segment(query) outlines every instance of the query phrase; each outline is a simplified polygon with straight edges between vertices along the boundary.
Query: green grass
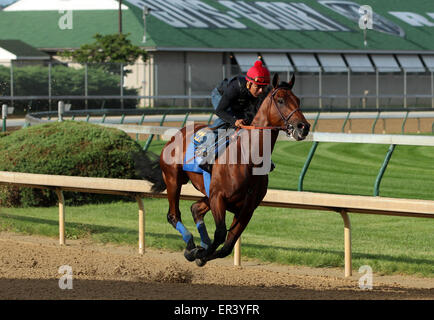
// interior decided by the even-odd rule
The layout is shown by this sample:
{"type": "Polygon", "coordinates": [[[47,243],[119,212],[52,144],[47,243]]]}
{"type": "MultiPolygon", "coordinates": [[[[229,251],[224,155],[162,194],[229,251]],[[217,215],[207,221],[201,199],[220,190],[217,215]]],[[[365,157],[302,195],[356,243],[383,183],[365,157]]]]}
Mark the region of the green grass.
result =
{"type": "MultiPolygon", "coordinates": [[[[343,222],[339,214],[331,212],[259,207],[253,217],[242,237],[242,256],[276,263],[319,267],[343,267],[344,259],[343,222]]],[[[352,230],[353,269],[357,271],[361,265],[370,265],[375,273],[392,274],[411,274],[434,277],[434,221],[430,219],[354,214],[350,214],[352,230]]],[[[389,146],[379,145],[320,143],[305,179],[304,190],[310,191],[351,194],[372,195],[376,176],[389,146]]],[[[119,201],[111,204],[90,205],[78,207],[66,207],[66,237],[72,239],[87,237],[99,242],[111,242],[138,246],[138,211],[136,203],[119,201]]],[[[427,199],[434,200],[434,148],[397,146],[380,187],[380,196],[427,199]]],[[[46,208],[0,208],[0,230],[58,237],[58,212],[56,207],[46,208]]],[[[311,146],[310,142],[294,143],[279,142],[273,154],[276,170],[270,174],[270,188],[296,190],[301,169],[311,146]]],[[[145,199],[146,221],[146,246],[176,250],[182,254],[184,244],[179,234],[166,222],[167,199],[145,199]]],[[[191,201],[181,201],[181,210],[185,224],[198,240],[198,235],[190,214],[191,201]]],[[[213,216],[208,212],[205,220],[212,239],[214,231],[213,216]]],[[[158,154],[165,142],[154,141],[149,149],[158,154]]],[[[227,226],[231,222],[232,214],[228,213],[227,226]]]]}

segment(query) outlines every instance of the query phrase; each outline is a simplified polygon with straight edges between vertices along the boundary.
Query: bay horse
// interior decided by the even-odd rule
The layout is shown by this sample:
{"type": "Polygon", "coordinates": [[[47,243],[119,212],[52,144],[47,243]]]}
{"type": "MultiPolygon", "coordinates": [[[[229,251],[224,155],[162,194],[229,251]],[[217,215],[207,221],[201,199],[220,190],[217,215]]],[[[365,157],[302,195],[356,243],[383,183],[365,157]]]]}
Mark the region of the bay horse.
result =
{"type": "MultiPolygon", "coordinates": [[[[184,171],[182,161],[176,161],[169,163],[163,155],[168,153],[183,160],[192,134],[207,126],[196,123],[190,133],[184,126],[177,134],[180,139],[176,139],[176,135],[166,144],[161,153],[159,161],[164,183],[160,184],[160,192],[166,187],[169,205],[167,217],[169,223],[180,232],[186,245],[184,256],[189,261],[196,261],[198,266],[202,266],[208,261],[218,258],[223,258],[231,253],[236,242],[248,224],[255,210],[266,195],[268,184],[268,171],[264,174],[254,174],[254,169],[261,165],[253,162],[251,156],[246,163],[228,164],[222,157],[227,157],[227,148],[215,161],[212,167],[211,180],[209,186],[209,197],[207,194],[202,174],[184,171]],[[192,235],[182,223],[179,202],[182,185],[187,183],[192,182],[193,186],[205,196],[191,206],[191,212],[201,238],[200,246],[195,245],[192,235]],[[211,210],[216,226],[213,242],[209,238],[204,221],[204,215],[211,210]],[[234,214],[233,221],[228,231],[225,223],[226,210],[234,214]],[[222,243],[224,243],[221,249],[217,250],[222,243]]],[[[279,76],[275,74],[272,81],[272,89],[264,99],[250,125],[242,126],[251,138],[254,130],[258,130],[260,138],[257,144],[253,145],[250,141],[250,148],[257,149],[262,155],[265,151],[265,131],[268,130],[269,144],[269,161],[280,130],[284,131],[298,141],[305,139],[309,132],[310,126],[300,109],[300,100],[291,92],[295,82],[294,74],[289,83],[283,82],[279,84],[279,76]]],[[[236,142],[236,150],[242,153],[240,140],[236,142]]]]}

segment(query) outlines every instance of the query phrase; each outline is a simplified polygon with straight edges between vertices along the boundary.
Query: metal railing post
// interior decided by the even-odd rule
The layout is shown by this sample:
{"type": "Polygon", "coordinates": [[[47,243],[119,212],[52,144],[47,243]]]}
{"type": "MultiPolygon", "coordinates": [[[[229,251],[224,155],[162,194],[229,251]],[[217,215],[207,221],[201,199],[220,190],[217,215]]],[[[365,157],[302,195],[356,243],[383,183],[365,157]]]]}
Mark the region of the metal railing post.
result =
{"type": "Polygon", "coordinates": [[[209,126],[211,122],[214,115],[214,113],[211,113],[207,123],[209,126]]]}
{"type": "Polygon", "coordinates": [[[376,107],[378,111],[379,109],[379,72],[377,67],[376,69],[376,107]]]}
{"type": "Polygon", "coordinates": [[[404,134],[404,130],[406,122],[408,117],[409,111],[407,111],[403,121],[401,129],[401,133],[404,134]]]}
{"type": "Polygon", "coordinates": [[[319,108],[321,111],[322,107],[322,72],[320,68],[319,71],[319,75],[318,73],[319,79],[319,108]]]}
{"type": "Polygon", "coordinates": [[[58,104],[58,122],[62,122],[63,120],[63,116],[65,109],[65,105],[64,101],[59,101],[58,104]]]}
{"type": "Polygon", "coordinates": [[[389,162],[394,150],[396,145],[395,144],[391,144],[389,148],[385,158],[378,174],[375,182],[374,189],[374,196],[378,196],[379,194],[379,187],[383,176],[389,162]]]}
{"type": "Polygon", "coordinates": [[[48,69],[48,86],[49,104],[49,110],[51,110],[52,98],[51,100],[52,92],[52,64],[53,63],[49,62],[48,69]]]}
{"type": "MultiPolygon", "coordinates": [[[[154,94],[157,98],[159,94],[158,81],[158,64],[154,64],[154,94]]],[[[156,101],[155,97],[151,100],[153,100],[152,107],[155,107],[156,105],[156,101]]]]}
{"type": "Polygon", "coordinates": [[[404,108],[407,109],[407,74],[405,68],[404,71],[404,108]]]}
{"type": "MultiPolygon", "coordinates": [[[[144,121],[145,115],[146,114],[142,114],[141,120],[139,121],[139,125],[142,125],[144,121]]],[[[136,133],[136,141],[139,141],[139,133],[136,133]]]]}
{"type": "MultiPolygon", "coordinates": [[[[164,124],[167,113],[165,112],[163,115],[163,116],[160,122],[159,126],[163,126],[164,124]]],[[[161,140],[160,139],[160,135],[157,135],[157,141],[161,140]]]]}
{"type": "Polygon", "coordinates": [[[380,116],[381,111],[378,111],[377,115],[372,126],[371,132],[373,135],[375,131],[375,127],[378,120],[380,116]]]}
{"type": "Polygon", "coordinates": [[[84,78],[85,84],[85,97],[86,95],[85,104],[85,108],[87,111],[88,107],[88,98],[87,100],[88,94],[88,65],[89,64],[85,63],[85,69],[84,67],[85,75],[85,80],[84,78]]]}
{"type": "MultiPolygon", "coordinates": [[[[13,68],[13,64],[11,61],[10,70],[10,94],[13,99],[14,96],[14,83],[13,68]]],[[[12,98],[11,103],[12,108],[14,105],[14,101],[12,98]]],[[[51,112],[51,109],[50,110],[51,112]]]]}
{"type": "Polygon", "coordinates": [[[344,247],[345,273],[345,277],[350,277],[352,274],[352,259],[351,238],[351,225],[349,216],[345,209],[342,209],[340,212],[344,222],[344,247]]]}
{"type": "Polygon", "coordinates": [[[316,119],[315,117],[314,123],[312,127],[312,132],[314,132],[316,128],[318,120],[319,120],[320,115],[321,111],[320,110],[317,114],[316,119]]]}
{"type": "Polygon", "coordinates": [[[182,129],[184,127],[187,121],[190,114],[190,112],[187,112],[182,124],[181,127],[182,129]]]}
{"type": "Polygon", "coordinates": [[[432,70],[431,75],[431,89],[432,103],[432,107],[434,110],[434,73],[432,70]]]}
{"type": "Polygon", "coordinates": [[[189,100],[188,98],[189,104],[189,108],[192,108],[192,101],[191,97],[192,93],[192,77],[191,68],[191,64],[188,64],[188,92],[189,100]]]}
{"type": "Polygon", "coordinates": [[[350,68],[348,68],[347,73],[347,106],[350,111],[351,108],[351,75],[350,68]]]}
{"type": "Polygon", "coordinates": [[[63,193],[62,189],[58,188],[57,187],[55,191],[56,193],[58,198],[59,214],[59,244],[61,245],[65,245],[65,202],[63,193]]]}
{"type": "Polygon", "coordinates": [[[302,170],[302,171],[299,177],[298,187],[298,191],[303,191],[303,186],[304,178],[308,169],[314,154],[316,150],[319,143],[320,142],[314,141],[307,158],[302,170]]]}
{"type": "Polygon", "coordinates": [[[342,127],[341,132],[344,133],[345,127],[348,120],[350,116],[351,111],[350,110],[347,114],[346,118],[345,119],[342,127]]]}
{"type": "MultiPolygon", "coordinates": [[[[155,135],[156,134],[151,134],[148,138],[143,149],[146,152],[148,149],[155,135]]],[[[167,113],[164,113],[162,118],[160,122],[160,126],[163,126],[163,124],[165,120],[167,113]]]]}
{"type": "Polygon", "coordinates": [[[136,197],[135,198],[138,204],[139,210],[139,254],[143,255],[145,250],[145,211],[144,207],[143,200],[140,195],[136,195],[136,197]]]}
{"type": "Polygon", "coordinates": [[[2,113],[1,111],[2,117],[2,132],[6,132],[7,126],[6,128],[7,122],[7,118],[8,108],[6,104],[3,104],[2,107],[2,113]]]}
{"type": "Polygon", "coordinates": [[[236,242],[234,248],[234,266],[241,266],[241,235],[236,242]]]}
{"type": "Polygon", "coordinates": [[[124,109],[124,102],[123,95],[124,91],[123,89],[124,81],[123,77],[124,78],[123,64],[121,62],[120,67],[120,87],[121,103],[121,109],[124,109]]]}

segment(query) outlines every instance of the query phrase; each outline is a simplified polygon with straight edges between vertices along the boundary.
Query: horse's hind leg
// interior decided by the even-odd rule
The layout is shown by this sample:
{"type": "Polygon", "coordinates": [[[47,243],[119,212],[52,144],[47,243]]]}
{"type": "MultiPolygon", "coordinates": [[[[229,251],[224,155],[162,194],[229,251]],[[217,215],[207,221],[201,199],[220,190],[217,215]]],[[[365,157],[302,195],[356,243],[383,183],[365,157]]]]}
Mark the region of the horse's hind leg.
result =
{"type": "Polygon", "coordinates": [[[168,199],[169,203],[169,210],[167,216],[168,222],[177,230],[181,233],[183,239],[186,244],[186,248],[184,253],[185,258],[189,261],[195,261],[195,256],[193,250],[196,246],[194,243],[193,237],[191,233],[183,224],[181,218],[181,213],[179,209],[179,201],[182,184],[185,179],[181,179],[180,176],[183,173],[179,173],[176,177],[164,175],[165,183],[166,181],[168,199]]]}

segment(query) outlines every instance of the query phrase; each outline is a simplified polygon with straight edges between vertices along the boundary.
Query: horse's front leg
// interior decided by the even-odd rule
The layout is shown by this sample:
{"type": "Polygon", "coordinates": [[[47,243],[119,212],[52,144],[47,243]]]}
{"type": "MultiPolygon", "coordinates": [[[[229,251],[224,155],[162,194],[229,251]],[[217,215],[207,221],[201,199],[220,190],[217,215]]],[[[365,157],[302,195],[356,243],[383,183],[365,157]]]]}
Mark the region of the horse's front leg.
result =
{"type": "Polygon", "coordinates": [[[243,210],[239,215],[234,216],[234,218],[230,228],[225,242],[222,248],[214,252],[213,254],[206,257],[206,261],[212,260],[218,258],[223,258],[229,255],[232,251],[235,245],[236,241],[237,241],[248,224],[253,214],[254,210],[243,210]]]}
{"type": "Polygon", "coordinates": [[[212,255],[216,250],[225,240],[227,232],[226,227],[225,219],[226,211],[226,204],[224,199],[222,195],[218,195],[210,198],[210,206],[214,219],[216,227],[213,240],[206,250],[203,250],[197,253],[197,258],[196,262],[199,267],[205,265],[208,256],[212,255]]]}

